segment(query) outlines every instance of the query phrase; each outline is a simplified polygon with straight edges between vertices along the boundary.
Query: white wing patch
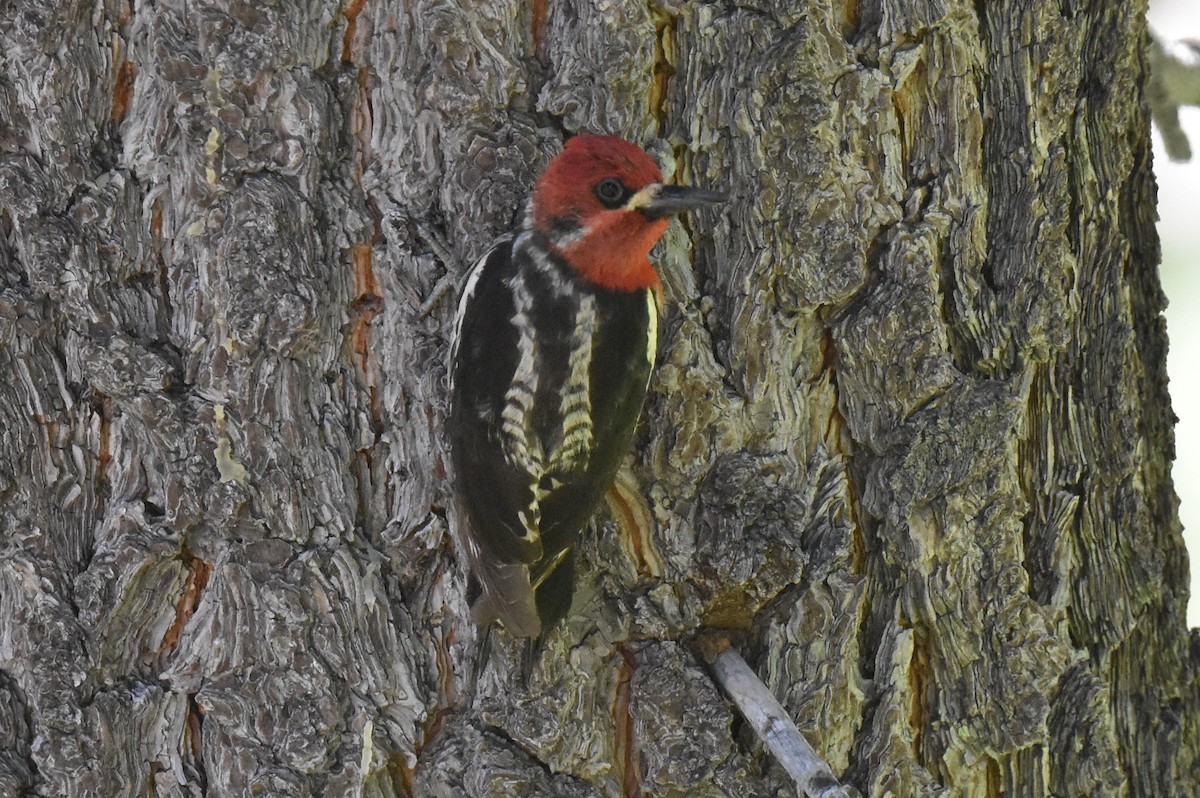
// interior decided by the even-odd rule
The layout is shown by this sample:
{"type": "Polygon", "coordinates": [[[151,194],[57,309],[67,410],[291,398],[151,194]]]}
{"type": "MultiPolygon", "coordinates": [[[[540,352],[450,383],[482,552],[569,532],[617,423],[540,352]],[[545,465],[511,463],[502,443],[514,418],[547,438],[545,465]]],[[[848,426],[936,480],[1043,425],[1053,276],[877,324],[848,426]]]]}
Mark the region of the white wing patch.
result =
{"type": "Polygon", "coordinates": [[[530,316],[533,306],[533,297],[524,281],[518,275],[509,282],[515,312],[510,322],[518,332],[518,360],[511,384],[505,396],[505,403],[501,415],[501,433],[506,459],[519,470],[530,476],[531,498],[526,510],[517,512],[524,538],[531,541],[540,537],[540,504],[542,496],[539,486],[544,469],[544,453],[540,442],[532,430],[532,410],[538,383],[536,364],[538,345],[534,332],[536,328],[530,316]]]}
{"type": "Polygon", "coordinates": [[[522,279],[515,278],[509,284],[514,305],[514,313],[511,322],[518,335],[518,360],[510,386],[505,396],[505,403],[501,415],[501,431],[507,444],[505,448],[510,462],[532,475],[540,475],[543,471],[543,453],[539,442],[531,432],[531,413],[538,384],[538,373],[536,368],[537,342],[535,335],[536,328],[530,316],[533,306],[533,297],[522,279]]]}
{"type": "Polygon", "coordinates": [[[656,361],[657,349],[658,321],[658,300],[654,289],[647,288],[645,292],[647,303],[648,322],[647,327],[647,346],[646,357],[651,370],[652,371],[656,361]]]}
{"type": "Polygon", "coordinates": [[[563,389],[560,405],[563,433],[561,440],[550,456],[549,469],[552,473],[586,469],[593,446],[593,432],[590,375],[597,319],[595,298],[584,294],[575,315],[572,347],[568,361],[568,377],[563,389]]]}

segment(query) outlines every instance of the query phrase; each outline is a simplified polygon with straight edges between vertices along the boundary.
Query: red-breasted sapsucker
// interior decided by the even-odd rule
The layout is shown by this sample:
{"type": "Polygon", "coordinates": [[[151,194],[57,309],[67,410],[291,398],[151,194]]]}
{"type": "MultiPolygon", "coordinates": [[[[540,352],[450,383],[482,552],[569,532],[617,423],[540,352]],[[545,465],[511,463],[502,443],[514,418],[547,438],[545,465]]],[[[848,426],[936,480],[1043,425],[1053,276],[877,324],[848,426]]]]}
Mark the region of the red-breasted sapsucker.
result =
{"type": "Polygon", "coordinates": [[[477,625],[500,621],[513,635],[535,637],[567,613],[575,583],[574,546],[612,482],[633,436],[656,355],[659,279],[648,257],[673,214],[725,201],[724,193],[664,184],[659,166],[638,146],[611,136],[576,135],[538,179],[522,230],[502,240],[471,269],[457,312],[451,355],[451,400],[448,427],[460,521],[478,596],[471,610],[477,625]]]}

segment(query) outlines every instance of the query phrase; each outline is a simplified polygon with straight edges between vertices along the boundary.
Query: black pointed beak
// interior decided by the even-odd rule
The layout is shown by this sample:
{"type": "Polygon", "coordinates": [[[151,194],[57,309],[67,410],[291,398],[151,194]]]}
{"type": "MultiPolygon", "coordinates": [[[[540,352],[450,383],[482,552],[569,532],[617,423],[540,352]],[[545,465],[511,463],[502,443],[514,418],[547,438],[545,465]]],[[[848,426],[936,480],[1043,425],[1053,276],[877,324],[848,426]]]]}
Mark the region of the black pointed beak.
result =
{"type": "Polygon", "coordinates": [[[660,219],[683,212],[725,202],[730,198],[726,192],[683,186],[653,184],[641,190],[631,198],[628,208],[641,210],[650,219],[660,219]]]}

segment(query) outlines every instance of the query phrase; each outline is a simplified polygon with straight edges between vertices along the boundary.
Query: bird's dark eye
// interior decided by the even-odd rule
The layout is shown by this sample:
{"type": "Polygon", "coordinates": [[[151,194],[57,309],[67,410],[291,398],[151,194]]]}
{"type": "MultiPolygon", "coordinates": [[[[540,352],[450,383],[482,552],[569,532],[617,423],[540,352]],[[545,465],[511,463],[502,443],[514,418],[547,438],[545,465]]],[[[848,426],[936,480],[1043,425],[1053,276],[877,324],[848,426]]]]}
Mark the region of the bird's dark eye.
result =
{"type": "Polygon", "coordinates": [[[600,202],[609,208],[616,208],[624,204],[629,193],[626,187],[618,180],[614,178],[606,178],[595,185],[594,191],[600,202]]]}

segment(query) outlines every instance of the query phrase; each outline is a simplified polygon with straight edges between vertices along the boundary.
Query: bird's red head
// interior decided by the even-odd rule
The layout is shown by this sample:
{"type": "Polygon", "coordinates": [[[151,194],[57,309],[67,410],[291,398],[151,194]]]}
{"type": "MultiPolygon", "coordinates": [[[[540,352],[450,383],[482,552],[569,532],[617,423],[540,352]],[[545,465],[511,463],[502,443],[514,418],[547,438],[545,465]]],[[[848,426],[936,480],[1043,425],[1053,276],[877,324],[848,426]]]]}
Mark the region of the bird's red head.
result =
{"type": "Polygon", "coordinates": [[[659,285],[659,279],[647,255],[667,228],[669,214],[725,200],[720,193],[664,185],[661,170],[641,148],[617,137],[587,134],[572,137],[538,180],[532,199],[529,222],[587,281],[615,290],[633,290],[659,285]]]}

